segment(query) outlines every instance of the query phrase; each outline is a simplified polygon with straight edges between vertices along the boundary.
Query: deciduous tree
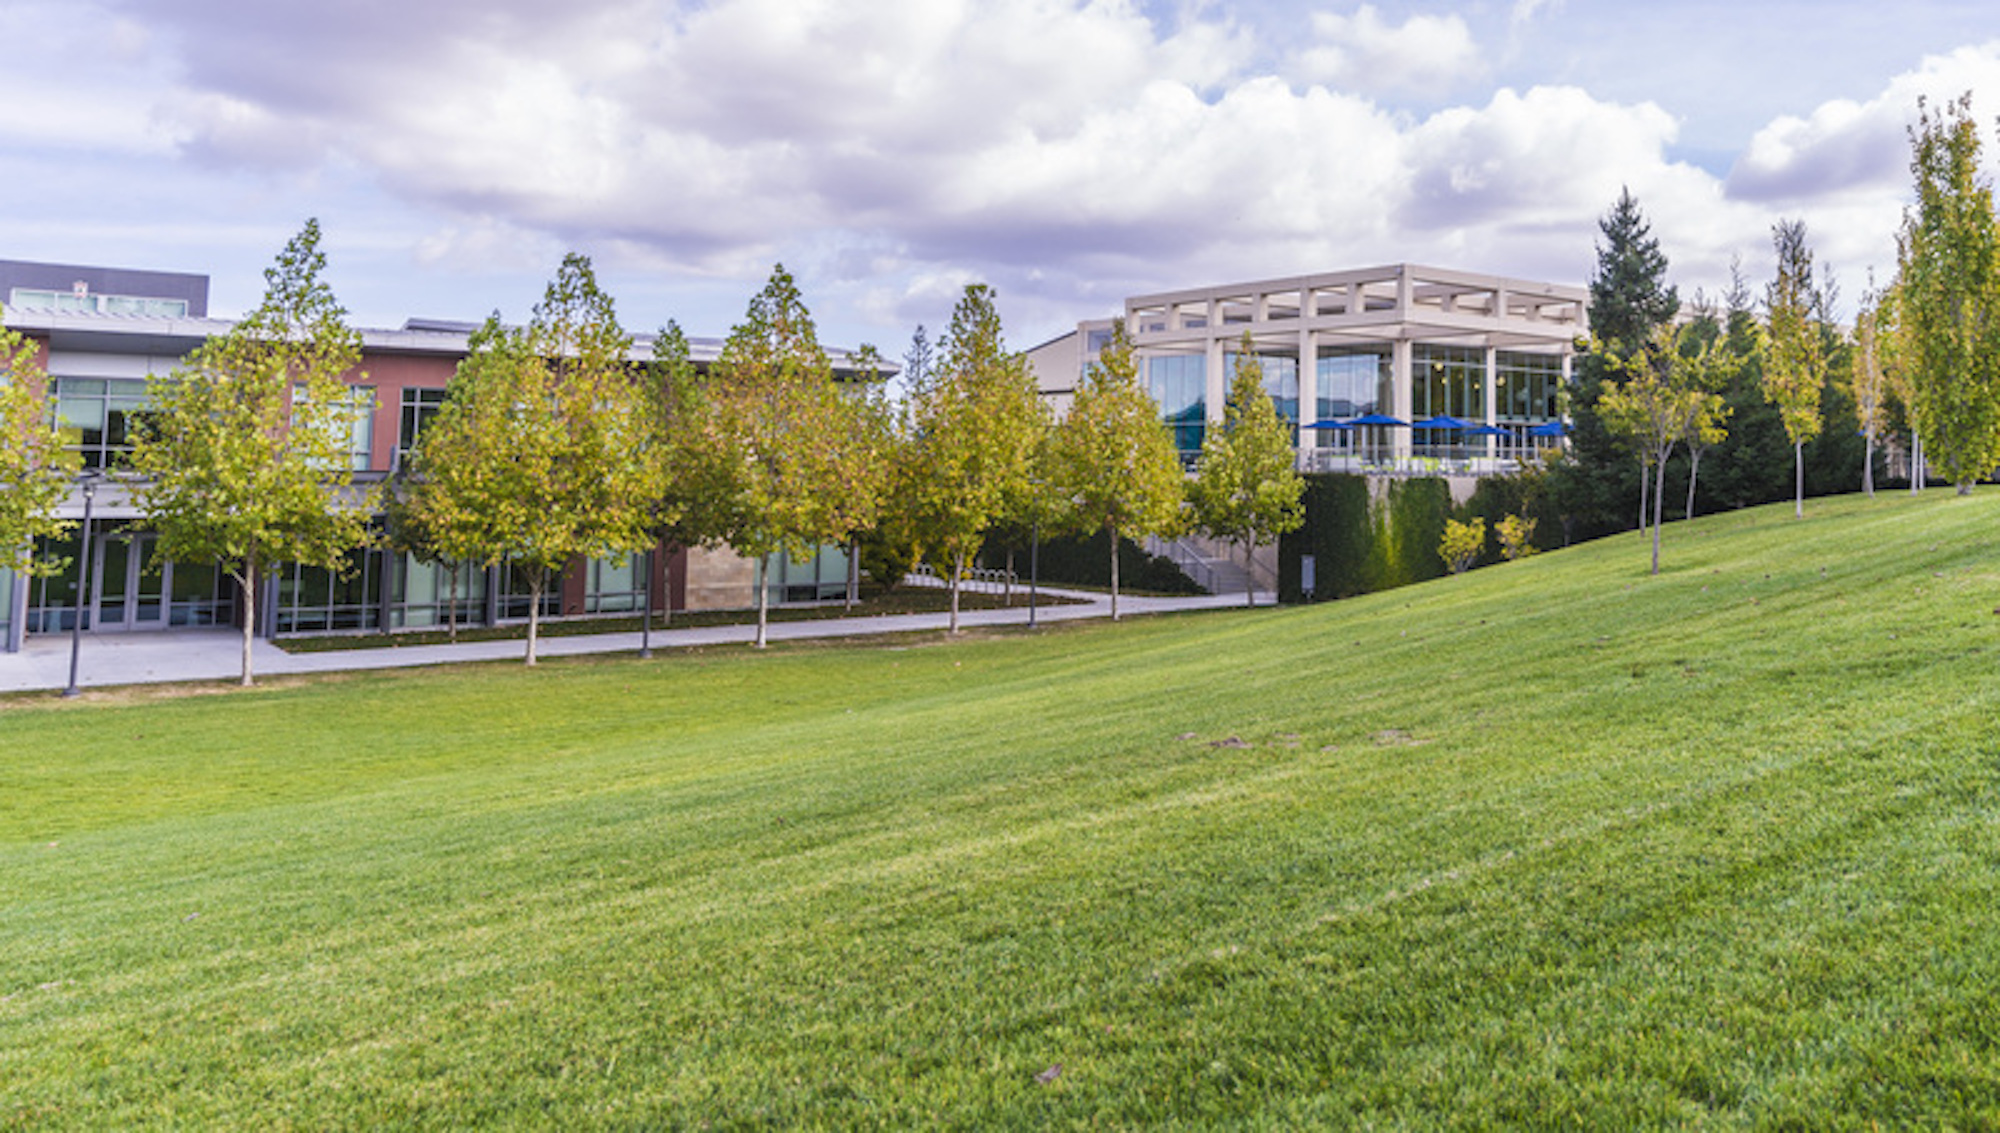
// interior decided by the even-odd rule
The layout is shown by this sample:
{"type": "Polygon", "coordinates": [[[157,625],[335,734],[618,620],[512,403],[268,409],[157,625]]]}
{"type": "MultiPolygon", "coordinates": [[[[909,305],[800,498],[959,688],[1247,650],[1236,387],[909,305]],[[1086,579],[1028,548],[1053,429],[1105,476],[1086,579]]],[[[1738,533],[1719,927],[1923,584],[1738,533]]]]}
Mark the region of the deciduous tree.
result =
{"type": "Polygon", "coordinates": [[[1111,538],[1112,620],[1118,619],[1118,550],[1120,538],[1169,533],[1178,528],[1185,481],[1171,434],[1161,420],[1159,404],[1139,385],[1132,342],[1122,323],[1115,324],[1112,339],[1081,381],[1070,410],[1052,434],[1051,479],[1059,498],[1067,500],[1071,526],[1082,532],[1106,531],[1111,538]]]}
{"type": "Polygon", "coordinates": [[[1764,397],[1777,407],[1795,457],[1795,515],[1802,517],[1805,476],[1803,448],[1806,442],[1817,437],[1822,427],[1821,394],[1826,377],[1827,360],[1820,325],[1823,313],[1814,284],[1813,263],[1803,221],[1781,221],[1772,229],[1777,262],[1775,277],[1766,289],[1766,306],[1769,329],[1762,373],[1764,397]]]}
{"type": "Polygon", "coordinates": [[[59,537],[70,525],[55,515],[79,469],[80,455],[66,447],[65,431],[56,423],[48,401],[47,378],[39,362],[40,350],[35,342],[4,326],[4,309],[0,309],[0,567],[29,576],[44,575],[63,568],[63,562],[34,555],[35,540],[59,537]]]}
{"type": "Polygon", "coordinates": [[[1009,506],[1026,494],[1039,438],[1046,425],[1045,412],[1023,355],[1006,351],[993,291],[984,284],[969,284],[955,309],[937,366],[911,386],[907,504],[924,554],[950,575],[950,633],[958,633],[960,580],[990,528],[1008,516],[1009,506]]]}
{"type": "Polygon", "coordinates": [[[259,306],[227,332],[204,343],[166,381],[153,384],[153,407],[136,432],[131,465],[141,478],[134,492],[159,537],[156,554],[169,559],[217,560],[237,584],[242,604],[242,685],[253,684],[252,650],[258,588],[270,563],[291,562],[334,569],[365,539],[369,500],[349,485],[351,424],[358,407],[343,376],[360,364],[361,342],[323,278],[325,263],[317,221],[308,221],[265,273],[267,289],[259,306]]]}
{"type": "Polygon", "coordinates": [[[1264,388],[1262,369],[1247,332],[1239,347],[1222,429],[1207,431],[1195,479],[1187,487],[1196,526],[1210,536],[1239,544],[1244,551],[1246,604],[1254,605],[1254,585],[1250,569],[1256,548],[1298,528],[1303,523],[1303,478],[1298,474],[1290,432],[1264,388]]]}
{"type": "Polygon", "coordinates": [[[2000,232],[1996,225],[1991,183],[1980,172],[1980,143],[1967,94],[1934,114],[1926,106],[1911,133],[1916,204],[1906,212],[1899,240],[1899,309],[1912,395],[1910,407],[1922,439],[1923,456],[1956,484],[1961,495],[2000,464],[2000,232]]]}
{"type": "Polygon", "coordinates": [[[745,321],[733,329],[714,368],[706,425],[734,455],[730,502],[719,512],[727,518],[726,542],[757,562],[757,647],[766,645],[768,559],[780,551],[802,556],[828,544],[843,544],[872,525],[881,501],[884,462],[878,439],[868,425],[859,398],[842,389],[792,276],[778,264],[764,289],[750,302],[745,321]]]}
{"type": "Polygon", "coordinates": [[[551,581],[574,559],[636,554],[648,544],[654,485],[644,459],[647,419],[626,365],[630,342],[617,320],[612,299],[598,287],[589,259],[568,254],[526,328],[506,328],[495,314],[473,335],[468,355],[457,368],[445,406],[420,435],[412,461],[410,510],[446,558],[494,566],[506,561],[529,585],[529,627],[523,662],[536,664],[542,600],[551,581]]]}

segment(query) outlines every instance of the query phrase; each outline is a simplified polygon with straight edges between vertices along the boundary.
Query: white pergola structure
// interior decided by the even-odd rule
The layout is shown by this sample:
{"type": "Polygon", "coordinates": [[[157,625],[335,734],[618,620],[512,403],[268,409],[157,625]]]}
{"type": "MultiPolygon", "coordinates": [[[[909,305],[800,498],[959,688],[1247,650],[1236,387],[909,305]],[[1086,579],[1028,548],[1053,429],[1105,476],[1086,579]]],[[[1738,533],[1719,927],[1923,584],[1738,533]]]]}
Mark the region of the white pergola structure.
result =
{"type": "MultiPolygon", "coordinates": [[[[1585,288],[1398,263],[1378,267],[1133,296],[1125,301],[1123,317],[1147,376],[1151,360],[1178,357],[1189,360],[1179,369],[1193,378],[1193,357],[1200,357],[1201,414],[1210,425],[1222,421],[1230,377],[1226,356],[1238,350],[1246,331],[1259,357],[1295,360],[1297,389],[1293,409],[1301,426],[1313,424],[1322,405],[1321,362],[1329,356],[1370,350],[1387,359],[1387,382],[1373,409],[1406,422],[1443,413],[1434,385],[1421,387],[1416,361],[1448,358],[1460,385],[1451,403],[1482,424],[1520,428],[1557,418],[1552,398],[1503,389],[1510,364],[1525,363],[1568,382],[1575,339],[1587,333],[1585,288]]],[[[1095,320],[1031,353],[1046,392],[1060,396],[1096,354],[1114,320],[1095,320]]],[[[1342,467],[1349,458],[1323,450],[1310,429],[1300,430],[1301,465],[1312,467],[1342,467]]],[[[1406,467],[1412,454],[1411,432],[1398,428],[1384,434],[1386,467],[1406,467]]],[[[1479,451],[1492,455],[1500,449],[1482,444],[1479,451]]]]}

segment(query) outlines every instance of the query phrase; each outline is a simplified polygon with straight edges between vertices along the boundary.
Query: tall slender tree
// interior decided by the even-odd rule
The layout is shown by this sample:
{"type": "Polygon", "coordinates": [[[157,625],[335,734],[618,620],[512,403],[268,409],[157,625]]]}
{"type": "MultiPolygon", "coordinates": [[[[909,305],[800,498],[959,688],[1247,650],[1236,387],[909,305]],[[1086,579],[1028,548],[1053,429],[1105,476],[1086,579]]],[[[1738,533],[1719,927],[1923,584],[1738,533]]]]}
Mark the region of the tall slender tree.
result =
{"type": "Polygon", "coordinates": [[[1854,358],[1850,373],[1849,389],[1855,403],[1857,420],[1865,439],[1862,490],[1869,498],[1874,496],[1874,453],[1888,422],[1887,406],[1894,383],[1896,328],[1894,295],[1876,289],[1871,278],[1870,287],[1864,293],[1853,330],[1854,358]]]}
{"type": "Polygon", "coordinates": [[[750,301],[745,320],[732,330],[715,365],[704,425],[735,457],[724,535],[731,546],[756,562],[757,648],[767,642],[769,559],[780,552],[803,556],[829,544],[843,544],[872,525],[881,501],[885,465],[877,436],[867,426],[859,397],[842,390],[793,277],[777,264],[764,289],[750,301]]]}
{"type": "Polygon", "coordinates": [[[1802,518],[1805,476],[1803,446],[1818,435],[1822,427],[1821,394],[1826,377],[1827,358],[1820,324],[1824,314],[1819,292],[1814,286],[1813,261],[1803,221],[1781,221],[1772,229],[1777,271],[1765,294],[1769,329],[1762,375],[1765,398],[1777,406],[1795,457],[1795,515],[1802,518]]]}
{"type": "Polygon", "coordinates": [[[1009,504],[1025,495],[1040,434],[1046,426],[1045,412],[1024,357],[1006,350],[992,288],[982,284],[968,285],[954,311],[938,365],[910,390],[911,499],[918,539],[949,575],[950,605],[949,633],[959,633],[960,580],[991,527],[1007,516],[1009,504]]]}
{"type": "Polygon", "coordinates": [[[371,500],[348,484],[353,414],[366,411],[342,378],[361,362],[361,341],[323,278],[326,262],[317,221],[310,219],[265,272],[266,292],[259,306],[227,332],[203,343],[167,381],[153,384],[153,405],[136,432],[130,466],[140,475],[134,496],[159,536],[156,554],[169,559],[218,560],[238,586],[242,627],[241,684],[253,684],[252,642],[257,621],[257,592],[270,563],[289,562],[335,569],[364,541],[371,500]]]}
{"type": "Polygon", "coordinates": [[[1304,480],[1298,473],[1290,432],[1264,387],[1262,367],[1247,331],[1239,347],[1222,429],[1209,431],[1204,440],[1196,477],[1187,485],[1196,525],[1210,536],[1238,543],[1244,551],[1246,604],[1255,605],[1251,566],[1257,548],[1302,525],[1304,480]]]}
{"type": "Polygon", "coordinates": [[[647,419],[628,369],[629,338],[618,324],[612,300],[597,284],[589,259],[574,253],[566,256],[527,328],[509,328],[493,315],[472,338],[469,352],[454,375],[446,404],[420,435],[412,460],[409,511],[445,557],[495,566],[505,562],[527,583],[529,619],[523,662],[536,665],[541,609],[550,583],[575,559],[634,555],[648,545],[653,483],[644,460],[647,419]]]}
{"type": "Polygon", "coordinates": [[[1643,466],[1635,484],[1633,467],[1598,415],[1597,405],[1607,386],[1615,386],[1624,379],[1625,368],[1617,363],[1641,351],[1656,327],[1672,319],[1680,307],[1677,291],[1667,283],[1668,262],[1637,201],[1628,190],[1623,190],[1611,209],[1600,218],[1595,267],[1589,283],[1591,339],[1599,346],[1577,359],[1571,407],[1574,419],[1567,458],[1554,466],[1550,487],[1555,506],[1564,519],[1567,536],[1573,527],[1588,536],[1626,528],[1634,491],[1651,492],[1643,466]]]}
{"type": "Polygon", "coordinates": [[[1068,501],[1072,527],[1083,532],[1102,531],[1109,535],[1113,621],[1118,619],[1120,538],[1171,533],[1179,527],[1185,480],[1172,436],[1161,420],[1159,406],[1137,380],[1137,362],[1129,335],[1122,323],[1115,324],[1112,339],[1083,378],[1069,411],[1051,435],[1051,479],[1058,497],[1068,501]]]}
{"type": "Polygon", "coordinates": [[[1967,495],[1973,483],[2000,465],[2000,230],[1996,224],[1991,182],[1980,173],[1980,144],[1969,93],[1934,113],[1925,105],[1911,134],[1916,203],[1906,214],[1899,240],[1900,314],[1912,395],[1910,407],[1922,441],[1922,454],[1967,495]]]}
{"type": "Polygon", "coordinates": [[[50,411],[46,375],[40,363],[40,345],[4,325],[4,309],[0,309],[0,571],[9,569],[28,576],[41,576],[63,568],[64,562],[35,554],[35,540],[59,538],[70,525],[55,514],[80,468],[80,454],[67,447],[69,439],[50,411]]]}

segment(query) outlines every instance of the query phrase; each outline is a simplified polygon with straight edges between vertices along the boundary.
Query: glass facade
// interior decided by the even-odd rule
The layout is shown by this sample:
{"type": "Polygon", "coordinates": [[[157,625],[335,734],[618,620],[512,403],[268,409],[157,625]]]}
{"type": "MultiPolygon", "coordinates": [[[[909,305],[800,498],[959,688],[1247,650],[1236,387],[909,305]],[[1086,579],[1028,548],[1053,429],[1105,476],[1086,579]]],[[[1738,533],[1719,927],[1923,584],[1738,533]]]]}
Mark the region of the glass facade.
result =
{"type": "Polygon", "coordinates": [[[1412,350],[1412,400],[1410,412],[1416,420],[1447,415],[1474,421],[1485,420],[1485,352],[1483,348],[1416,344],[1412,350]]]}
{"type": "Polygon", "coordinates": [[[163,318],[185,318],[188,312],[188,304],[185,300],[82,293],[41,289],[15,288],[10,293],[8,305],[21,310],[31,309],[67,313],[103,314],[163,318]]]}
{"type": "Polygon", "coordinates": [[[829,601],[844,598],[849,573],[848,556],[844,547],[830,545],[822,547],[813,555],[798,559],[782,553],[771,556],[767,563],[765,579],[767,601],[772,603],[829,601]]]}
{"type": "Polygon", "coordinates": [[[1561,409],[1562,361],[1560,355],[1498,350],[1496,361],[1496,418],[1502,422],[1515,421],[1539,423],[1559,418],[1561,409]]]}
{"type": "MultiPolygon", "coordinates": [[[[1160,405],[1163,419],[1173,433],[1176,447],[1185,457],[1199,452],[1205,434],[1206,400],[1205,358],[1201,355],[1172,355],[1144,359],[1147,390],[1160,405]]],[[[1294,381],[1294,403],[1296,399],[1296,381],[1294,381]]]]}
{"type": "Polygon", "coordinates": [[[108,468],[122,465],[130,451],[132,425],[149,404],[148,382],[142,379],[83,379],[56,376],[53,380],[57,415],[60,425],[77,430],[78,437],[73,449],[81,454],[83,466],[87,468],[108,468]]]}
{"type": "Polygon", "coordinates": [[[587,564],[584,609],[586,613],[637,612],[644,606],[644,555],[636,555],[624,558],[593,559],[587,564]]]}
{"type": "MultiPolygon", "coordinates": [[[[90,555],[91,593],[84,609],[85,630],[118,631],[227,624],[234,613],[234,584],[217,564],[163,560],[156,554],[156,536],[135,526],[115,524],[93,529],[90,555]]],[[[38,554],[60,557],[69,564],[60,574],[23,581],[28,589],[27,631],[49,633],[68,631],[76,620],[82,533],[73,527],[63,538],[39,543],[38,554]]]]}
{"type": "Polygon", "coordinates": [[[297,564],[283,564],[274,568],[278,585],[275,619],[276,632],[281,634],[370,629],[379,628],[381,612],[380,554],[363,549],[352,549],[340,570],[297,564]]]}
{"type": "Polygon", "coordinates": [[[455,604],[457,624],[482,624],[486,615],[487,571],[474,563],[452,569],[439,564],[425,564],[407,554],[396,560],[397,585],[389,613],[391,628],[418,628],[450,625],[455,604]]]}
{"type": "MultiPolygon", "coordinates": [[[[1317,407],[1315,420],[1347,420],[1377,412],[1387,412],[1392,403],[1392,358],[1388,346],[1322,348],[1317,359],[1317,407]]],[[[1316,429],[1315,443],[1318,447],[1350,452],[1360,439],[1353,430],[1316,429]]]]}
{"type": "MultiPolygon", "coordinates": [[[[1280,418],[1291,427],[1292,442],[1296,447],[1299,421],[1300,385],[1298,361],[1296,353],[1256,354],[1263,377],[1263,391],[1272,399],[1280,418]]],[[[1233,351],[1225,352],[1224,364],[1225,372],[1233,378],[1239,354],[1233,351]]]]}

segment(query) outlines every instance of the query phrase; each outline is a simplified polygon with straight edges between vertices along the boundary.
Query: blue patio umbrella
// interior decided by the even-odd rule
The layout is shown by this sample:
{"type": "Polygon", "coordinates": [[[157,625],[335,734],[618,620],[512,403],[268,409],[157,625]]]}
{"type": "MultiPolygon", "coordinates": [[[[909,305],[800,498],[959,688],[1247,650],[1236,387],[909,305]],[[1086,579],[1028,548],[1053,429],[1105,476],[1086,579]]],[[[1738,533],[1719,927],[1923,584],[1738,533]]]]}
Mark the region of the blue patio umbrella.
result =
{"type": "Polygon", "coordinates": [[[1467,430],[1471,435],[1506,436],[1510,435],[1510,430],[1500,426],[1481,423],[1467,430]]]}
{"type": "Polygon", "coordinates": [[[1528,430],[1529,435],[1540,437],[1558,437],[1565,436],[1569,431],[1568,425],[1559,420],[1553,420],[1533,427],[1528,430]]]}
{"type": "Polygon", "coordinates": [[[1345,423],[1349,426],[1384,426],[1411,427],[1406,423],[1392,416],[1379,413],[1370,413],[1360,417],[1354,418],[1345,423]]]}
{"type": "Polygon", "coordinates": [[[1351,422],[1328,419],[1312,423],[1303,427],[1309,429],[1348,429],[1353,427],[1351,422]]]}
{"type": "Polygon", "coordinates": [[[1410,427],[1414,429],[1461,431],[1474,428],[1476,423],[1446,415],[1441,415],[1413,423],[1410,427]]]}

